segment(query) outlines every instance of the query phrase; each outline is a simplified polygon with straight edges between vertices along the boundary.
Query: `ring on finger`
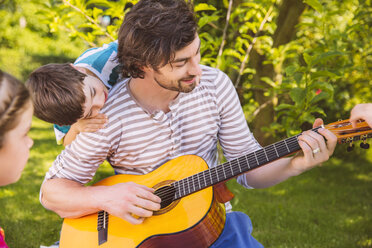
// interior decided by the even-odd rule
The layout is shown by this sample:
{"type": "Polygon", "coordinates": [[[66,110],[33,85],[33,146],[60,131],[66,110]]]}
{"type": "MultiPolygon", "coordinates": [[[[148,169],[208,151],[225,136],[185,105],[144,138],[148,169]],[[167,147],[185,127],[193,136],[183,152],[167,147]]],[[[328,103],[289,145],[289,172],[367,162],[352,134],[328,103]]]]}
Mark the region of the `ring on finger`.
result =
{"type": "Polygon", "coordinates": [[[319,147],[317,148],[312,150],[312,153],[315,154],[319,152],[320,152],[320,148],[319,147]]]}

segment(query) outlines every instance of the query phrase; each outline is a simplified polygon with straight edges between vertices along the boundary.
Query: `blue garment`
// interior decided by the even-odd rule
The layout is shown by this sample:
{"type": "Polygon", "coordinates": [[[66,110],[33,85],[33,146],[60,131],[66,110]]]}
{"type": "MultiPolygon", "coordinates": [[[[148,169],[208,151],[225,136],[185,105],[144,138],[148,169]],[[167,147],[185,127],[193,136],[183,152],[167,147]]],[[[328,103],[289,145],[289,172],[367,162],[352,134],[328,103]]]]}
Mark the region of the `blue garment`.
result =
{"type": "Polygon", "coordinates": [[[251,235],[252,231],[252,224],[250,218],[245,214],[241,212],[231,212],[226,214],[226,220],[224,229],[219,238],[212,244],[211,248],[260,248],[265,247],[261,244],[251,235]]]}
{"type": "MultiPolygon", "coordinates": [[[[121,79],[120,74],[120,66],[116,60],[118,45],[117,40],[108,44],[103,45],[102,47],[89,49],[79,56],[74,63],[74,65],[85,68],[89,70],[97,76],[104,84],[109,90],[121,79]]],[[[69,130],[71,126],[59,126],[54,123],[54,128],[57,144],[63,144],[63,140],[65,136],[69,130]]]]}
{"type": "Polygon", "coordinates": [[[64,126],[60,126],[56,124],[54,124],[54,127],[60,131],[64,133],[67,133],[71,127],[71,126],[68,125],[64,126]]]}
{"type": "Polygon", "coordinates": [[[70,125],[62,126],[56,125],[58,124],[53,124],[55,134],[57,143],[57,144],[62,146],[64,137],[70,129],[71,127],[70,125]]]}
{"type": "Polygon", "coordinates": [[[120,74],[120,66],[116,59],[118,47],[117,40],[108,44],[103,45],[102,47],[89,49],[79,56],[74,63],[74,65],[85,68],[89,70],[95,74],[106,86],[109,89],[117,83],[121,79],[120,74]]]}

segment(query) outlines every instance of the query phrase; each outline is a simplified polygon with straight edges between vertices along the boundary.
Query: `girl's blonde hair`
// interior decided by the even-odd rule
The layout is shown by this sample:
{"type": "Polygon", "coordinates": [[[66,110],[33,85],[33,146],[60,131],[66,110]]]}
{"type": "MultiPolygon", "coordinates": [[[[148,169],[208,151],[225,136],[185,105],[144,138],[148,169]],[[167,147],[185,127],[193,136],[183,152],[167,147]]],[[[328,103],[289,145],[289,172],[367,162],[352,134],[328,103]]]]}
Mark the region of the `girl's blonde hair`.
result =
{"type": "Polygon", "coordinates": [[[5,134],[17,126],[19,120],[19,116],[25,111],[27,104],[31,100],[29,92],[23,83],[22,83],[12,76],[0,70],[0,148],[2,148],[4,141],[5,134]]]}

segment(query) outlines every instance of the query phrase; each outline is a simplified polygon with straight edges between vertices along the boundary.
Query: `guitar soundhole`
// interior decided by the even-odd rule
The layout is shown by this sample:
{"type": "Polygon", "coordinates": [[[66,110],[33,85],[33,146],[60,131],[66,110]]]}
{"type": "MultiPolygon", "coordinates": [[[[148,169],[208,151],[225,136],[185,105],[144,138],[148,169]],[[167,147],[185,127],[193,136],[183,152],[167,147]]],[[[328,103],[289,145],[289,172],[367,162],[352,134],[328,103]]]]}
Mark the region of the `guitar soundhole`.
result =
{"type": "Polygon", "coordinates": [[[158,188],[154,193],[156,195],[161,198],[161,209],[165,208],[171,204],[174,200],[175,196],[175,189],[173,186],[167,185],[166,186],[158,188]]]}

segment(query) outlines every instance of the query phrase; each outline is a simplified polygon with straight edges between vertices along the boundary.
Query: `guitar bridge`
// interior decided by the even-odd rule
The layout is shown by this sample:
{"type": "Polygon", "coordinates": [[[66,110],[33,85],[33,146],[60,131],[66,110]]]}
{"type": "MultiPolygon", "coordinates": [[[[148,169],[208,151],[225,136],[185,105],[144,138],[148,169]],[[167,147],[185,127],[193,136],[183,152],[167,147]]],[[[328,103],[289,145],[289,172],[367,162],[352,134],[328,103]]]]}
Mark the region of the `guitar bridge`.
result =
{"type": "Polygon", "coordinates": [[[100,245],[106,242],[107,242],[108,232],[108,223],[109,217],[108,212],[104,211],[99,211],[101,212],[98,212],[97,226],[98,236],[98,244],[100,245]]]}

